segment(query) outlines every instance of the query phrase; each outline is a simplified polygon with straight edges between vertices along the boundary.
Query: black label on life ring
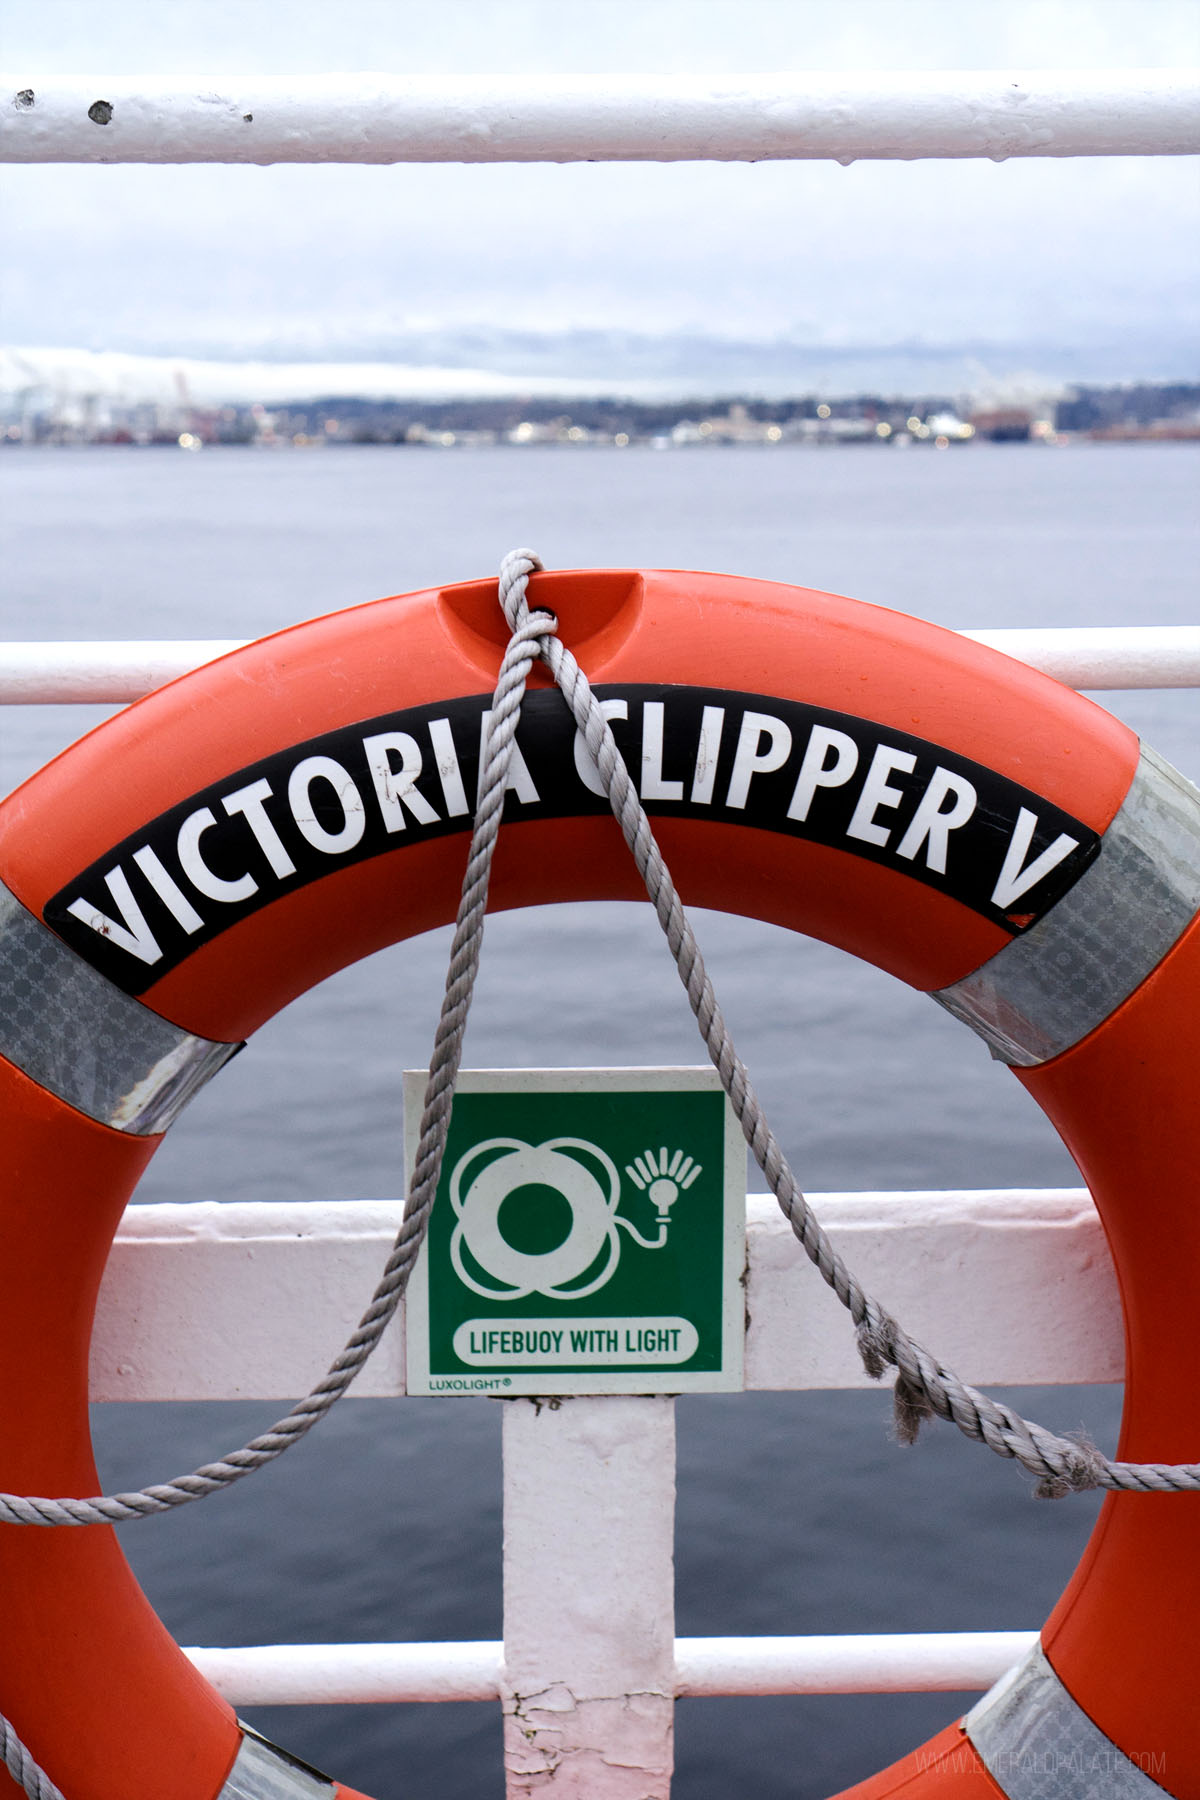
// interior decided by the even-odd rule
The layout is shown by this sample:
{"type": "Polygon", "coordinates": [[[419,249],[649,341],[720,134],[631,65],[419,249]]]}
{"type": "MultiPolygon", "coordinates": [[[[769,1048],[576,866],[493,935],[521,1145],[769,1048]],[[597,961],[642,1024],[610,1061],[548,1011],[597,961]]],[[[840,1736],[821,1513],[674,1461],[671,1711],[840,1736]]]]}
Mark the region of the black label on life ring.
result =
{"type": "MultiPolygon", "coordinates": [[[[595,689],[649,814],[736,823],[838,848],[935,887],[1015,935],[1027,929],[1073,885],[1101,847],[1096,832],[1039,796],[966,757],[865,719],[776,698],[716,689],[639,685],[595,689]]],[[[290,890],[349,864],[470,828],[489,696],[479,695],[410,709],[344,727],[249,765],[191,796],[124,840],[63,887],[44,908],[46,923],[126,992],[139,993],[220,932],[290,890]]],[[[505,806],[505,820],[566,817],[607,812],[597,774],[560,694],[538,689],[525,695],[505,806]]]]}

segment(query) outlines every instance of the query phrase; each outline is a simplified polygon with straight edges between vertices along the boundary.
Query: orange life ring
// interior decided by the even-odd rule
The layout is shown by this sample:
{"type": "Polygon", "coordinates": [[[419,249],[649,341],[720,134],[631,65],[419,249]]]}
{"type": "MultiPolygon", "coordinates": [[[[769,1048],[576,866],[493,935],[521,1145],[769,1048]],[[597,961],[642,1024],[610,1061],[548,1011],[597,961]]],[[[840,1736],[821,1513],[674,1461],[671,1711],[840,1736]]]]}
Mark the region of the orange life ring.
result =
{"type": "MultiPolygon", "coordinates": [[[[1129,1336],[1123,1457],[1181,1462],[1200,1454],[1192,1362],[1200,1247],[1194,1144],[1200,1046],[1197,797],[1090,701],[990,650],[908,617],[807,590],[713,575],[606,572],[535,574],[530,604],[551,609],[642,769],[642,790],[684,899],[781,923],[832,942],[939,996],[988,1034],[1059,1129],[1097,1197],[1119,1272],[1129,1336]]],[[[11,1492],[86,1495],[98,1491],[87,1426],[87,1345],[96,1290],[119,1215],[187,1087],[291,998],[347,962],[454,916],[482,715],[507,635],[491,581],[379,601],[282,632],[194,672],[123,711],[56,759],[0,805],[0,965],[16,997],[0,1064],[0,1261],[21,1278],[7,1287],[0,1329],[6,1396],[0,1486],[11,1492]]],[[[50,1531],[0,1529],[0,1707],[70,1800],[216,1800],[247,1747],[233,1714],[196,1674],[152,1613],[108,1528],[50,1531]]],[[[1085,1558],[1044,1630],[1043,1691],[1129,1760],[1154,1752],[1153,1780],[1179,1800],[1199,1800],[1200,1497],[1109,1496],[1085,1558]]],[[[493,873],[492,906],[639,896],[638,880],[603,801],[591,791],[562,702],[535,670],[518,741],[523,752],[493,873]]],[[[854,1789],[859,1798],[1017,1794],[986,1768],[987,1718],[972,1738],[954,1726],[912,1759],[854,1789]]]]}

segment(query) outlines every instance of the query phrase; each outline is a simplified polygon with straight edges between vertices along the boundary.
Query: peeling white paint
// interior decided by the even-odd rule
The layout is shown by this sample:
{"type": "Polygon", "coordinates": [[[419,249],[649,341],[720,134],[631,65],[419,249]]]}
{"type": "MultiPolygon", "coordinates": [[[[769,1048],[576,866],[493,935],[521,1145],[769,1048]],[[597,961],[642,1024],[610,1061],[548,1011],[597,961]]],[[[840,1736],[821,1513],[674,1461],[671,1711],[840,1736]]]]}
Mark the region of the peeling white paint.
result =
{"type": "Polygon", "coordinates": [[[668,1800],[673,1760],[673,1700],[675,1684],[673,1548],[675,1475],[674,1402],[670,1398],[607,1396],[547,1403],[519,1400],[504,1403],[505,1752],[508,1800],[529,1800],[549,1792],[566,1800],[668,1800]]]}

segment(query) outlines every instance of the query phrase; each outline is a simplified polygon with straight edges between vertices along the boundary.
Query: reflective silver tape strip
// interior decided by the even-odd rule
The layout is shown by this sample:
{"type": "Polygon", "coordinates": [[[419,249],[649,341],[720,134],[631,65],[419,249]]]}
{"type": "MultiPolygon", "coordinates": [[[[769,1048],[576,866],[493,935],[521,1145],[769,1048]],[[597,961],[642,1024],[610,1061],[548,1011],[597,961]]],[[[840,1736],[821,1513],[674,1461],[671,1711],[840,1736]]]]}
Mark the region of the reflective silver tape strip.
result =
{"type": "Polygon", "coordinates": [[[126,995],[68,947],[0,882],[0,1054],[39,1085],[102,1124],[136,1135],[155,1135],[165,1130],[198,1090],[241,1046],[197,1037],[168,1022],[139,1001],[126,995]]]}
{"type": "Polygon", "coordinates": [[[968,976],[931,996],[985,1039],[997,1059],[1025,1068],[1050,1060],[1082,1040],[1136,990],[1177,941],[1200,909],[1200,791],[1145,745],[1127,796],[1103,836],[1100,853],[1067,894],[1039,921],[968,976]]]}
{"type": "Polygon", "coordinates": [[[336,1791],[333,1781],[274,1746],[247,1727],[242,1726],[243,1740],[232,1769],[216,1800],[327,1800],[336,1791]]]}
{"type": "Polygon", "coordinates": [[[1039,1644],[986,1694],[965,1718],[963,1728],[987,1770],[1009,1800],[1133,1800],[1161,1800],[1166,1791],[1144,1770],[1161,1768],[1166,1756],[1148,1747],[1138,1752],[1136,1761],[1115,1747],[1071,1696],[1049,1664],[1039,1644]]]}

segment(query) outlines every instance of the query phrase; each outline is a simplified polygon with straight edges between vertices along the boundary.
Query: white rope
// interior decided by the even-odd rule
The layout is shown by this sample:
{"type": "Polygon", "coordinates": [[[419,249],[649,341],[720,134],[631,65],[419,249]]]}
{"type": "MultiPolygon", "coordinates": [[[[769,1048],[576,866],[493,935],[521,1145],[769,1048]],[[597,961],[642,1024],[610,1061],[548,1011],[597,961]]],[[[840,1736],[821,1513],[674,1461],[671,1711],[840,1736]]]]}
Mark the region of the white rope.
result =
{"type": "MultiPolygon", "coordinates": [[[[1110,1461],[1086,1440],[1058,1437],[964,1383],[907,1333],[862,1287],[843,1262],[812,1213],[770,1127],[723,1020],[696,941],[608,723],[575,659],[556,636],[546,633],[538,651],[563,692],[599,770],[601,780],[669,944],[710,1057],[719,1074],[751,1150],[807,1255],[850,1313],[858,1330],[859,1350],[868,1373],[878,1379],[889,1365],[897,1369],[895,1396],[897,1431],[902,1441],[913,1442],[923,1419],[937,1415],[1002,1456],[1016,1459],[1039,1479],[1038,1493],[1046,1498],[1097,1487],[1146,1492],[1200,1490],[1200,1465],[1136,1464],[1110,1461]]],[[[516,633],[531,621],[523,595],[529,573],[542,566],[532,552],[512,552],[501,567],[501,600],[509,625],[516,633]]]]}
{"type": "Polygon", "coordinates": [[[6,1719],[0,1714],[0,1754],[10,1775],[32,1800],[65,1800],[62,1792],[38,1765],[6,1719]]]}
{"type": "MultiPolygon", "coordinates": [[[[899,1326],[848,1270],[810,1209],[771,1129],[725,1024],[696,941],[608,722],[573,656],[557,636],[553,615],[530,612],[526,598],[528,578],[543,566],[530,550],[512,552],[501,564],[499,598],[512,634],[502,662],[481,769],[480,794],[430,1069],[414,1174],[398,1236],[378,1286],[354,1333],[321,1382],[286,1417],[241,1449],[163,1485],[87,1500],[0,1495],[0,1522],[41,1525],[120,1523],[165,1511],[220,1490],[281,1455],[327,1414],[365,1364],[399,1305],[425,1234],[440,1175],[467,1018],[479,965],[490,872],[526,679],[535,659],[544,661],[561,690],[599,770],[601,781],[664,932],[708,1052],[756,1159],[804,1251],[855,1322],[863,1364],[874,1379],[894,1366],[897,1432],[903,1442],[914,1442],[922,1420],[936,1415],[1036,1475],[1043,1498],[1094,1488],[1147,1492],[1200,1490],[1200,1466],[1112,1462],[1084,1439],[1058,1437],[962,1382],[899,1326]]],[[[32,1800],[64,1800],[1,1714],[0,1745],[7,1767],[32,1800]]]]}

